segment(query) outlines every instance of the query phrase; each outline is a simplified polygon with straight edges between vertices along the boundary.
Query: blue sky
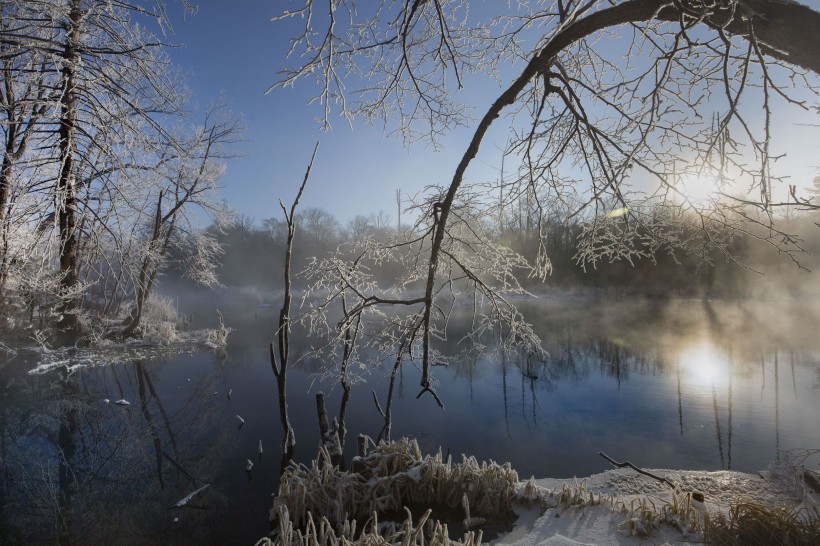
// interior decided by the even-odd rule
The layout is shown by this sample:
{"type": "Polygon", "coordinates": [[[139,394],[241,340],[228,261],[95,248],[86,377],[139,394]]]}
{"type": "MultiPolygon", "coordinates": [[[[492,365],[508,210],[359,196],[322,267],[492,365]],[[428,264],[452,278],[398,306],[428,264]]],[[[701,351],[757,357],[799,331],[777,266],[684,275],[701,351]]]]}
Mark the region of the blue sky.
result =
{"type": "MultiPolygon", "coordinates": [[[[202,109],[221,93],[226,96],[234,112],[242,115],[246,123],[245,142],[237,145],[236,151],[244,156],[230,162],[223,178],[223,194],[234,209],[257,220],[282,215],[277,203],[280,198],[289,203],[302,179],[315,142],[320,140],[320,149],[302,205],[321,207],[331,212],[343,222],[356,215],[383,210],[396,220],[395,190],[399,187],[405,195],[417,193],[429,184],[447,184],[468,140],[468,131],[464,130],[449,135],[443,142],[447,151],[435,151],[421,143],[406,149],[400,139],[385,134],[381,127],[358,123],[352,128],[342,119],[335,119],[331,132],[322,131],[315,119],[321,112],[321,106],[305,104],[315,90],[305,81],[293,88],[264,93],[276,80],[277,72],[284,66],[289,36],[287,24],[270,20],[282,8],[271,0],[244,0],[237,2],[201,0],[196,15],[183,17],[178,5],[170,6],[174,32],[170,40],[185,46],[170,50],[171,59],[185,72],[196,103],[202,109]]],[[[475,170],[494,176],[492,169],[482,169],[478,163],[475,170]]]]}
{"type": "MultiPolygon", "coordinates": [[[[278,205],[279,198],[289,204],[302,178],[316,140],[321,146],[302,205],[325,208],[344,223],[353,216],[383,210],[396,219],[395,190],[400,187],[404,195],[415,194],[430,184],[447,185],[471,135],[471,126],[451,133],[442,140],[443,150],[435,151],[421,143],[406,149],[400,139],[386,135],[380,126],[372,127],[357,122],[352,129],[344,120],[336,118],[331,132],[323,132],[314,118],[322,113],[320,104],[306,105],[316,90],[305,80],[293,88],[263,93],[277,80],[277,72],[285,65],[290,33],[288,23],[270,21],[288,3],[269,0],[199,0],[197,15],[184,17],[178,2],[169,5],[174,31],[169,41],[184,46],[170,50],[171,59],[184,71],[195,102],[202,109],[222,93],[232,107],[246,122],[245,142],[236,145],[236,152],[243,156],[229,163],[223,179],[223,195],[235,210],[256,220],[281,215],[278,205]]],[[[793,117],[775,121],[784,140],[779,141],[794,166],[791,182],[807,186],[820,168],[820,154],[815,129],[808,138],[795,128],[807,120],[793,117]]],[[[482,147],[482,151],[468,171],[468,179],[478,180],[495,179],[501,155],[494,142],[504,142],[504,123],[497,123],[482,147]]],[[[469,85],[471,102],[481,110],[490,104],[502,88],[497,83],[479,83],[478,88],[469,85]]]]}

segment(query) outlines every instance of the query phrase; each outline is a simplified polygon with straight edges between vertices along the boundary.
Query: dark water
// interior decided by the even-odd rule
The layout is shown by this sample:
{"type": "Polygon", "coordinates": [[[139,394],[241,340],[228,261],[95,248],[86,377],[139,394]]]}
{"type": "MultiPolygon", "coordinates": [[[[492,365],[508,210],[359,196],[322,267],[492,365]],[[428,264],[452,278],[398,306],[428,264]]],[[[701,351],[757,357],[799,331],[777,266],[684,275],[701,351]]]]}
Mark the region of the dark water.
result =
{"type": "MultiPolygon", "coordinates": [[[[424,448],[511,462],[521,477],[565,477],[589,475],[609,468],[598,452],[648,468],[725,469],[756,472],[790,448],[820,447],[820,343],[815,312],[789,303],[729,303],[686,301],[648,304],[566,299],[524,305],[551,356],[542,362],[522,353],[476,360],[433,369],[446,410],[441,410],[428,395],[417,400],[419,371],[405,364],[396,380],[391,436],[414,435],[424,448]]],[[[0,543],[130,544],[250,544],[266,533],[269,509],[279,474],[281,436],[275,382],[266,350],[275,321],[272,308],[220,303],[228,324],[234,328],[225,359],[204,351],[168,356],[143,350],[99,355],[96,366],[33,375],[26,373],[38,363],[30,354],[11,359],[0,367],[0,418],[2,469],[0,543]],[[174,506],[183,497],[206,484],[211,484],[181,509],[174,506]],[[128,407],[102,402],[128,399],[128,407]]],[[[330,415],[338,413],[341,389],[330,382],[312,381],[311,364],[292,370],[289,379],[290,412],[296,435],[296,458],[305,462],[315,455],[319,437],[314,395],[320,390],[327,392],[330,415]]],[[[372,391],[385,401],[392,362],[377,365],[353,388],[347,415],[347,455],[354,453],[356,434],[378,435],[383,423],[373,404],[372,391]]],[[[194,317],[201,323],[214,314],[198,309],[194,317]]],[[[88,356],[73,355],[74,364],[88,356]]]]}

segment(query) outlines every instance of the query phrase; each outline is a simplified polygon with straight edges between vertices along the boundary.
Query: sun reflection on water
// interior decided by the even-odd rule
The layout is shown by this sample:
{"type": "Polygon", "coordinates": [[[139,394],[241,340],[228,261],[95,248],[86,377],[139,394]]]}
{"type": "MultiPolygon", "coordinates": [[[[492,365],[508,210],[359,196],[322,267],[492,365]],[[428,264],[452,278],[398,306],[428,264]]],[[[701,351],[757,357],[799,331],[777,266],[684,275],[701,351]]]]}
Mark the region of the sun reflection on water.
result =
{"type": "Polygon", "coordinates": [[[699,384],[705,385],[726,384],[729,375],[727,354],[707,341],[701,341],[695,344],[683,347],[679,356],[679,360],[681,368],[691,380],[699,384]]]}

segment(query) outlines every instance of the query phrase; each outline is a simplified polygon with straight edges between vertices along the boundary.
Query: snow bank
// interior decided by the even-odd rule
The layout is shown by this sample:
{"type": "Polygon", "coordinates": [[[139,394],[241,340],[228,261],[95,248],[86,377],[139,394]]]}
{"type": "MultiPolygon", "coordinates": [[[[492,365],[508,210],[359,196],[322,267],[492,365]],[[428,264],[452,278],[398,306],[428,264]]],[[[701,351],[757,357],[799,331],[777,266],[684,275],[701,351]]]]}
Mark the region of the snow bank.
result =
{"type": "MultiPolygon", "coordinates": [[[[621,546],[646,544],[649,538],[653,544],[675,544],[683,541],[689,544],[703,544],[694,524],[707,513],[726,512],[730,504],[742,499],[772,506],[794,507],[798,500],[792,485],[781,477],[765,479],[758,475],[729,471],[708,472],[698,471],[650,470],[655,474],[673,481],[679,488],[677,502],[686,501],[684,492],[700,491],[706,497],[703,503],[688,498],[692,513],[688,518],[681,517],[680,509],[675,513],[675,493],[666,485],[626,469],[618,469],[595,475],[581,481],[585,488],[612,501],[592,506],[549,507],[542,515],[526,509],[521,511],[515,529],[492,544],[514,546],[546,545],[550,546],[589,545],[617,545],[621,546]]],[[[541,479],[533,481],[537,487],[553,492],[566,487],[578,487],[578,480],[541,479]]]]}
{"type": "Polygon", "coordinates": [[[774,507],[794,508],[801,501],[792,475],[795,466],[781,465],[759,475],[727,471],[720,472],[656,470],[651,472],[675,484],[675,489],[628,469],[611,470],[582,480],[539,479],[520,482],[508,464],[482,463],[466,457],[458,464],[442,459],[442,454],[422,456],[415,440],[404,439],[391,443],[382,443],[367,457],[354,459],[351,473],[332,466],[326,453],[310,466],[293,465],[285,472],[271,512],[274,532],[258,545],[306,545],[370,544],[384,541],[406,545],[473,545],[482,543],[483,530],[467,531],[460,540],[450,538],[447,531],[464,515],[464,528],[471,528],[470,508],[490,520],[512,510],[518,517],[514,526],[490,543],[514,546],[546,545],[555,546],[586,545],[624,545],[685,543],[702,544],[701,526],[707,514],[725,513],[731,504],[741,500],[774,507]],[[378,522],[384,514],[399,513],[404,506],[444,506],[444,521],[436,520],[429,510],[416,522],[407,507],[405,521],[378,522]]]}

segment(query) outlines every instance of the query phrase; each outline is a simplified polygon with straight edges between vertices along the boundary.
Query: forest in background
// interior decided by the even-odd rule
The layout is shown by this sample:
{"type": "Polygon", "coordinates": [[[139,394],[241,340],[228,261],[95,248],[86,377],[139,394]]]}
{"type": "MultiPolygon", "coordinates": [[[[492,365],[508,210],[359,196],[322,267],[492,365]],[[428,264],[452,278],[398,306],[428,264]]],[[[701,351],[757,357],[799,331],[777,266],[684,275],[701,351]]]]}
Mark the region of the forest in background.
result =
{"type": "MultiPolygon", "coordinates": [[[[698,252],[698,233],[693,227],[690,247],[684,251],[674,249],[634,261],[599,262],[596,267],[583,268],[577,261],[577,239],[583,230],[580,222],[566,223],[557,214],[542,224],[542,238],[517,211],[505,218],[502,230],[496,225],[491,227],[496,243],[508,247],[533,262],[543,239],[553,270],[543,282],[520,271],[518,280],[532,293],[543,294],[577,291],[591,295],[614,297],[646,297],[660,299],[679,297],[719,298],[732,299],[758,297],[796,298],[820,296],[820,286],[814,276],[820,253],[820,233],[817,212],[800,213],[784,220],[785,229],[809,235],[803,243],[806,253],[798,257],[799,264],[785,259],[767,245],[752,238],[736,238],[731,245],[732,257],[713,249],[703,254],[698,252]]],[[[215,273],[221,284],[233,288],[254,287],[267,298],[281,290],[287,230],[284,220],[269,217],[258,223],[246,216],[235,215],[229,224],[207,230],[222,250],[215,273]]],[[[309,273],[315,258],[335,253],[337,248],[352,261],[357,242],[369,237],[387,246],[405,235],[410,226],[400,226],[393,215],[381,211],[367,216],[358,215],[344,223],[322,208],[307,208],[295,214],[296,232],[293,251],[294,288],[304,291],[309,287],[309,273]]],[[[397,261],[368,264],[370,272],[381,286],[388,287],[403,273],[397,261]]],[[[184,278],[184,268],[172,266],[165,277],[171,287],[191,283],[184,278]]]]}

